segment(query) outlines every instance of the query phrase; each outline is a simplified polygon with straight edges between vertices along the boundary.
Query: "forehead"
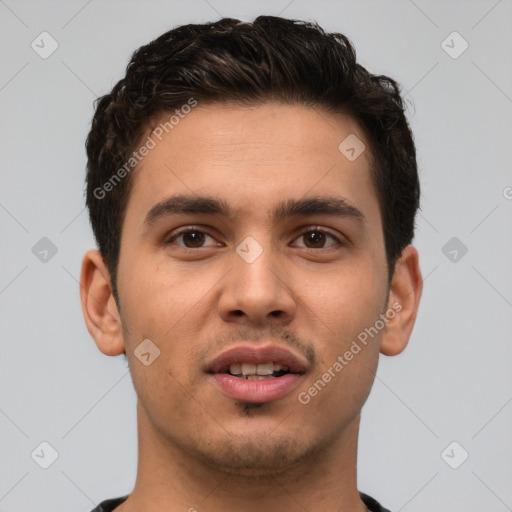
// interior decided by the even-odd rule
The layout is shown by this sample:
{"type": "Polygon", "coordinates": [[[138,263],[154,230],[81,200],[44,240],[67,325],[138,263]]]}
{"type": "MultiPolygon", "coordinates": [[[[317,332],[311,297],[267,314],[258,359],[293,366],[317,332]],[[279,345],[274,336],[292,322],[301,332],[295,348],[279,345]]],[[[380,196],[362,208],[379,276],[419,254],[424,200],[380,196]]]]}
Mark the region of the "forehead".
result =
{"type": "Polygon", "coordinates": [[[229,104],[196,105],[188,114],[173,118],[173,124],[169,123],[172,114],[163,114],[144,135],[143,141],[151,139],[155,144],[138,166],[134,173],[127,213],[135,208],[140,216],[144,216],[153,205],[168,195],[177,193],[200,194],[218,197],[230,203],[238,215],[271,212],[275,203],[284,199],[334,194],[344,196],[350,204],[358,203],[366,208],[376,200],[370,176],[370,151],[362,130],[352,118],[344,114],[333,114],[321,109],[270,103],[257,106],[245,107],[229,104]],[[366,148],[356,159],[347,158],[344,143],[347,139],[353,147],[359,141],[356,151],[366,148]]]}
{"type": "Polygon", "coordinates": [[[158,121],[154,122],[153,131],[148,132],[154,139],[158,130],[164,129],[163,138],[166,144],[157,144],[170,150],[179,149],[179,154],[175,157],[186,156],[188,162],[199,161],[203,158],[213,159],[221,164],[225,156],[228,162],[277,163],[300,162],[306,158],[306,164],[313,160],[320,164],[332,156],[340,156],[339,144],[347,137],[351,135],[363,140],[364,136],[357,122],[347,114],[332,114],[323,109],[277,103],[267,103],[244,107],[230,103],[197,105],[191,112],[179,118],[164,114],[158,121]],[[167,122],[171,117],[175,124],[171,126],[167,122]],[[254,162],[254,156],[258,156],[258,160],[254,162]]]}

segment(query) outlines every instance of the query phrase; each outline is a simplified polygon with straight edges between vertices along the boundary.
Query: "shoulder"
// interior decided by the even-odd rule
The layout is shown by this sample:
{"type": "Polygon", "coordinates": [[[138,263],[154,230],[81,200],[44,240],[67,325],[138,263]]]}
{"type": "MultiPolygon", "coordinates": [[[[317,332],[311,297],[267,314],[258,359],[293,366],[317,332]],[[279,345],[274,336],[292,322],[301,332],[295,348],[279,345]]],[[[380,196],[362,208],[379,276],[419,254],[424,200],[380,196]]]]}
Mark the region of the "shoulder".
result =
{"type": "Polygon", "coordinates": [[[390,512],[389,510],[385,508],[378,502],[373,498],[365,494],[360,492],[360,496],[363,502],[371,512],[390,512]]]}
{"type": "Polygon", "coordinates": [[[128,497],[128,495],[116,498],[108,499],[98,504],[98,506],[90,512],[112,512],[115,508],[123,503],[128,497]]]}

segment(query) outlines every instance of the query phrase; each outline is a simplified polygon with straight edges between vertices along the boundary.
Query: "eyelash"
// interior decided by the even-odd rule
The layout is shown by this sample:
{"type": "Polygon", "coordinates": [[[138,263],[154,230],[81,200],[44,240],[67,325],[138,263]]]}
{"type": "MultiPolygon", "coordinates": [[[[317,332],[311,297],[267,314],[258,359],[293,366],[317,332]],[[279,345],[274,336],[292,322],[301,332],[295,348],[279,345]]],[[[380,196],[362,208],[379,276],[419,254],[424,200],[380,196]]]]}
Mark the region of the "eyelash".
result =
{"type": "MultiPolygon", "coordinates": [[[[336,242],[338,246],[344,245],[342,241],[336,236],[332,233],[320,227],[315,227],[313,226],[300,233],[295,239],[295,240],[308,234],[312,232],[325,234],[336,242]]],[[[205,231],[201,229],[188,227],[178,232],[174,233],[171,237],[166,240],[165,245],[172,245],[177,238],[188,233],[202,233],[212,238],[215,238],[210,235],[205,231]]],[[[196,252],[201,249],[204,249],[204,247],[192,248],[187,247],[183,245],[177,245],[183,250],[187,252],[196,252]]],[[[331,249],[335,246],[325,247],[315,248],[303,247],[303,249],[314,251],[331,249]]]]}

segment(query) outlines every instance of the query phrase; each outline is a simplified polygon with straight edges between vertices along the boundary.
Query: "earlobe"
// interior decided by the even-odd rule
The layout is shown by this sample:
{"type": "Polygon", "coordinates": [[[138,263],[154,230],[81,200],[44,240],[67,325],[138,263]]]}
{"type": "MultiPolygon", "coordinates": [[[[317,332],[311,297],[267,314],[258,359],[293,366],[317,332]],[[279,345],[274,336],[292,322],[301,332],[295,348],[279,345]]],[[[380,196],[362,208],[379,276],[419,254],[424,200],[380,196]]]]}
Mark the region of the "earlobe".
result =
{"type": "Polygon", "coordinates": [[[418,251],[413,246],[406,246],[396,264],[391,283],[388,304],[388,311],[394,310],[396,314],[387,324],[382,337],[380,349],[381,353],[388,356],[396,355],[402,352],[407,345],[415,322],[423,287],[423,283],[419,263],[418,251]]]}
{"type": "Polygon", "coordinates": [[[82,309],[88,330],[102,353],[113,356],[124,353],[125,349],[120,317],[112,292],[109,273],[101,255],[97,250],[91,250],[86,253],[83,259],[80,282],[80,290],[82,309]]]}

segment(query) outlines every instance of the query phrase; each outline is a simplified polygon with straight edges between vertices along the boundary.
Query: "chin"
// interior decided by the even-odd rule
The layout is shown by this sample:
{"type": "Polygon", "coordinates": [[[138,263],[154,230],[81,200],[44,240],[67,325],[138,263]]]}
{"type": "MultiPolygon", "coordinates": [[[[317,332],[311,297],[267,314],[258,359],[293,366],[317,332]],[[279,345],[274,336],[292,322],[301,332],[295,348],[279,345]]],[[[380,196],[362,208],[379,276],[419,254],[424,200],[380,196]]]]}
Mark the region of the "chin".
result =
{"type": "Polygon", "coordinates": [[[312,459],[323,451],[323,447],[316,443],[307,442],[307,440],[298,438],[296,433],[288,433],[284,435],[279,435],[274,432],[249,432],[227,435],[220,439],[207,441],[204,437],[200,443],[194,443],[193,453],[196,459],[218,471],[234,476],[244,477],[248,476],[253,477],[260,475],[267,478],[272,475],[278,475],[304,463],[310,463],[312,459]]]}

